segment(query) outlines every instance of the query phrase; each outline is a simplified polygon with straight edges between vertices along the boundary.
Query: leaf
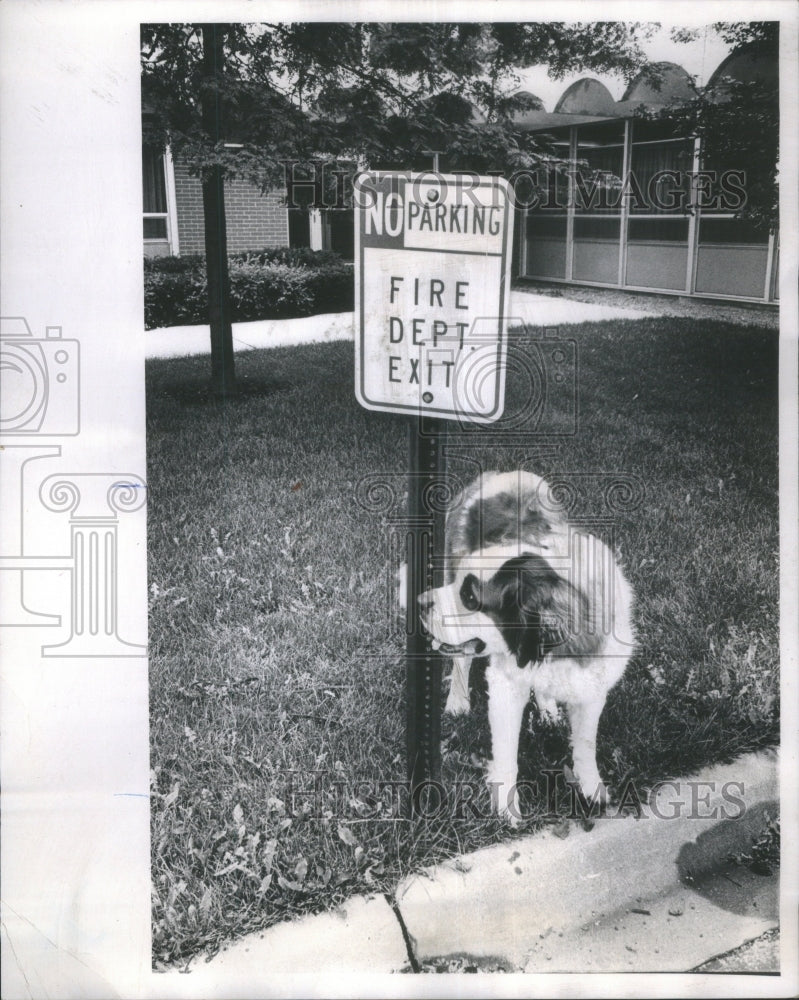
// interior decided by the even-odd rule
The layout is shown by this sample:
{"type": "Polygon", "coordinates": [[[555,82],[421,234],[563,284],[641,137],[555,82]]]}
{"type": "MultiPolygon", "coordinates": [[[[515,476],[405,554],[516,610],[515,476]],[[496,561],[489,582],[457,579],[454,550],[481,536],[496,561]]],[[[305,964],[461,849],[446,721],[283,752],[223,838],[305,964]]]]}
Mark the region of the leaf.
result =
{"type": "Polygon", "coordinates": [[[350,829],[342,824],[338,824],[338,836],[347,846],[354,847],[357,845],[357,841],[354,835],[350,829]]]}
{"type": "Polygon", "coordinates": [[[568,819],[564,818],[563,819],[554,824],[552,828],[552,833],[559,839],[565,839],[570,835],[571,829],[568,819]]]}
{"type": "Polygon", "coordinates": [[[265,845],[262,854],[262,862],[266,871],[269,872],[272,866],[277,847],[277,839],[270,839],[265,845]]]}
{"type": "Polygon", "coordinates": [[[199,904],[199,911],[202,916],[207,917],[210,913],[214,898],[214,894],[210,886],[205,888],[205,890],[199,904]]]}
{"type": "Polygon", "coordinates": [[[180,788],[180,784],[176,782],[171,791],[165,797],[163,801],[164,806],[167,807],[171,806],[176,800],[178,796],[180,788]]]}
{"type": "Polygon", "coordinates": [[[237,827],[241,826],[243,822],[244,815],[242,807],[239,803],[234,808],[232,816],[233,820],[237,827]]]}
{"type": "Polygon", "coordinates": [[[308,860],[304,857],[299,860],[299,861],[295,867],[295,874],[299,882],[301,883],[305,880],[308,870],[308,860]]]}
{"type": "Polygon", "coordinates": [[[245,866],[241,865],[238,861],[234,861],[223,868],[214,872],[214,877],[221,877],[233,871],[237,870],[249,873],[245,866]]]}
{"type": "Polygon", "coordinates": [[[278,879],[278,883],[281,888],[290,890],[296,892],[304,892],[303,888],[301,884],[285,878],[279,874],[278,879]]]}

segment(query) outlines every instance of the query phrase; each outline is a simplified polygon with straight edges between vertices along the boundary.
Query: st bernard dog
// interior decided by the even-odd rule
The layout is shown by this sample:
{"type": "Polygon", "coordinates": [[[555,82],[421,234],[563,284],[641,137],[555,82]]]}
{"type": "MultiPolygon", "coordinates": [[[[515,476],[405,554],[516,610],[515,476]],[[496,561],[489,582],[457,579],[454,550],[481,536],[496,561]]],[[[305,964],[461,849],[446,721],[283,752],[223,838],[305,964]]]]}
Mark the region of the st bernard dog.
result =
{"type": "Polygon", "coordinates": [[[474,656],[490,658],[486,671],[492,755],[487,777],[495,809],[514,826],[520,818],[517,779],[519,737],[524,709],[532,693],[542,713],[554,719],[563,705],[570,725],[574,773],[585,799],[605,801],[607,794],[596,765],[597,727],[608,693],[623,674],[633,650],[632,591],[614,555],[600,539],[562,517],[548,484],[534,473],[519,471],[507,473],[485,472],[468,487],[446,518],[448,583],[419,596],[421,621],[434,647],[454,661],[446,711],[457,714],[469,711],[469,668],[474,656]]]}

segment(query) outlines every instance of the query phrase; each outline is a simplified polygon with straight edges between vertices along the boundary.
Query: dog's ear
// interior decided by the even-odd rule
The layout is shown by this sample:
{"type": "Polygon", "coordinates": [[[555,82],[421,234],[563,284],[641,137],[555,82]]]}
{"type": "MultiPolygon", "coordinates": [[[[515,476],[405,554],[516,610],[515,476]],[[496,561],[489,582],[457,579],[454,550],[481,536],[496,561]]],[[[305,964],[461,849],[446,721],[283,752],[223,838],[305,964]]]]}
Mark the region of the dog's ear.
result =
{"type": "Polygon", "coordinates": [[[541,662],[549,652],[567,641],[569,634],[568,583],[540,556],[531,554],[515,558],[506,563],[502,571],[505,580],[502,595],[503,619],[509,626],[504,630],[506,642],[521,669],[528,664],[541,662]]]}

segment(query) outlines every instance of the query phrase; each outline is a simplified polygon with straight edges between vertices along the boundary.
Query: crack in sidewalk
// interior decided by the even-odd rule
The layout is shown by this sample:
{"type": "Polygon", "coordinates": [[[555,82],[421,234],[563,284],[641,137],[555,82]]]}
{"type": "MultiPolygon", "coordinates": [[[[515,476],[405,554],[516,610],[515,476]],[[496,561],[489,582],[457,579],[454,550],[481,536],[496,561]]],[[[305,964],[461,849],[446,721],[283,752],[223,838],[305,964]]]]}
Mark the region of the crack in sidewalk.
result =
{"type": "Polygon", "coordinates": [[[389,893],[385,893],[384,897],[395,916],[397,920],[402,934],[411,968],[413,973],[421,973],[421,966],[416,957],[414,949],[414,941],[407,928],[404,921],[397,901],[389,893]]]}

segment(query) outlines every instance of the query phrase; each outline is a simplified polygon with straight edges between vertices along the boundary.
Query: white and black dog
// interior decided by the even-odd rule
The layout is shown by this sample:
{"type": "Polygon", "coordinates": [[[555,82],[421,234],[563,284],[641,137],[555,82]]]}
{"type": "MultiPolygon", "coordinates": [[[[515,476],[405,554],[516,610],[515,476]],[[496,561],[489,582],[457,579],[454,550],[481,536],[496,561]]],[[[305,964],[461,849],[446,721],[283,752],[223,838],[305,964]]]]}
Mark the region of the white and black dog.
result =
{"type": "Polygon", "coordinates": [[[609,691],[622,676],[633,650],[632,591],[614,555],[601,540],[559,514],[548,484],[534,473],[519,471],[507,473],[485,472],[466,489],[446,520],[449,583],[419,596],[421,619],[435,647],[454,660],[446,711],[457,713],[469,711],[469,668],[474,655],[490,658],[486,671],[492,756],[487,778],[496,810],[513,824],[520,818],[517,784],[517,757],[523,712],[532,692],[542,713],[556,718],[559,704],[564,706],[570,723],[574,773],[587,800],[607,798],[596,764],[597,726],[609,691]]]}

